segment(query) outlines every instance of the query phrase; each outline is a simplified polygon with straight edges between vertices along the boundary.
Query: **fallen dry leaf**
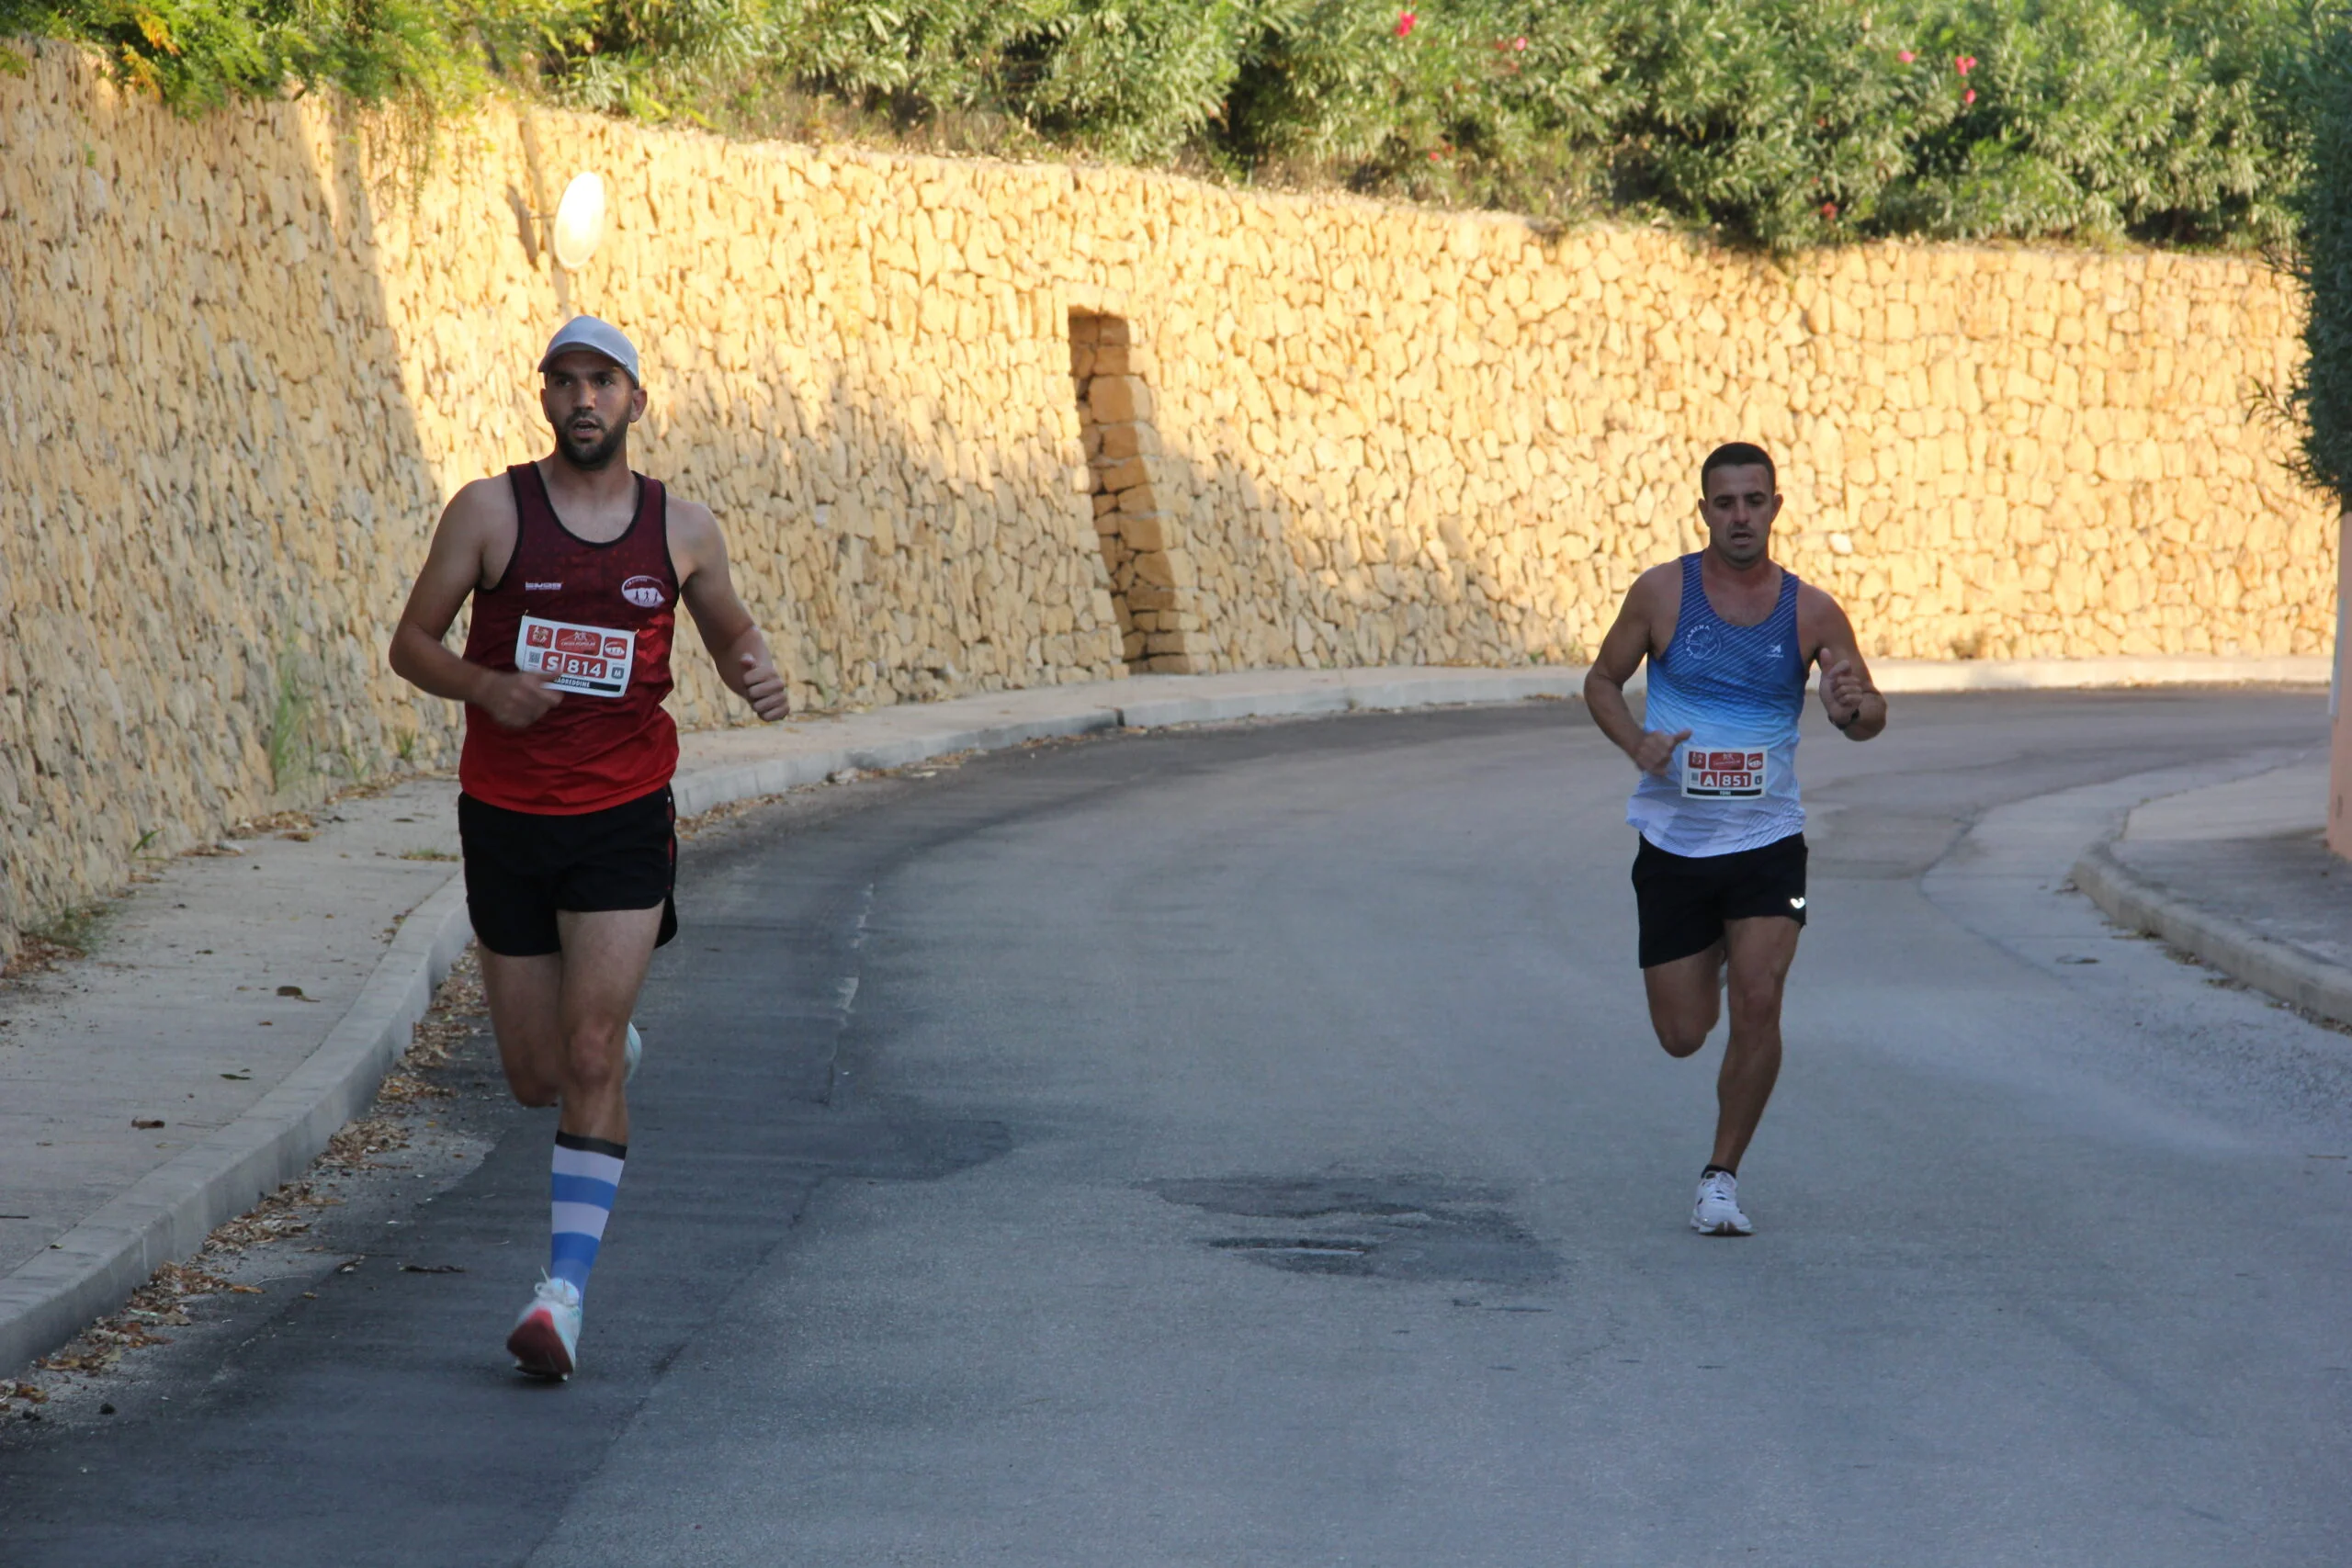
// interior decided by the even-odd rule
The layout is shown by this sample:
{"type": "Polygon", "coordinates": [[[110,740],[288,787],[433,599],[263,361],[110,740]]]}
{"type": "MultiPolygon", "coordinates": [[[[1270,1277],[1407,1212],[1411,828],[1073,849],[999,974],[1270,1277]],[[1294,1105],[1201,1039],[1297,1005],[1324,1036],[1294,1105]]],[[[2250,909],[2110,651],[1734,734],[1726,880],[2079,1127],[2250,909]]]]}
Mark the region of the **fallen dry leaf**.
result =
{"type": "Polygon", "coordinates": [[[390,1103],[403,1103],[424,1099],[452,1098],[456,1092],[453,1089],[429,1082],[405,1071],[396,1069],[386,1077],[379,1090],[379,1101],[390,1103]]]}
{"type": "Polygon", "coordinates": [[[288,809],[239,821],[229,830],[237,837],[254,837],[264,833],[306,831],[315,829],[318,825],[314,817],[307,811],[288,809]]]}
{"type": "Polygon", "coordinates": [[[206,1243],[206,1251],[233,1254],[264,1243],[306,1233],[313,1223],[300,1212],[338,1205],[341,1201],[319,1196],[308,1182],[286,1183],[248,1213],[216,1228],[206,1243]]]}
{"type": "Polygon", "coordinates": [[[120,1313],[96,1322],[66,1347],[34,1363],[44,1370],[89,1373],[102,1371],[117,1363],[127,1350],[171,1342],[169,1337],[155,1333],[154,1327],[186,1325],[193,1321],[185,1309],[187,1300],[223,1291],[258,1293],[254,1287],[236,1287],[220,1275],[193,1264],[171,1263],[159,1268],[131,1296],[120,1313]]]}
{"type": "Polygon", "coordinates": [[[363,1168],[375,1164],[372,1156],[408,1147],[409,1140],[406,1130],[389,1116],[376,1115],[355,1121],[333,1135],[319,1163],[344,1168],[363,1168]]]}
{"type": "Polygon", "coordinates": [[[0,978],[12,979],[49,970],[62,963],[85,957],[83,950],[64,943],[29,934],[19,935],[17,952],[0,969],[0,978]]]}

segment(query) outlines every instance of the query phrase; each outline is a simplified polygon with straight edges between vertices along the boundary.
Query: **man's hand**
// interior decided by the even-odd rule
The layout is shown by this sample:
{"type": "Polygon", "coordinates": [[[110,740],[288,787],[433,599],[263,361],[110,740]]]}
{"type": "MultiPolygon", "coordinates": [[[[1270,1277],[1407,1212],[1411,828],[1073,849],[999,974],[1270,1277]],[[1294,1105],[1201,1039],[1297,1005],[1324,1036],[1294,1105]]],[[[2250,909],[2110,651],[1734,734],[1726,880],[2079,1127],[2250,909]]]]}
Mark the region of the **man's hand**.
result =
{"type": "Polygon", "coordinates": [[[743,679],[742,694],[762,720],[773,722],[786,718],[790,713],[789,698],[785,681],[775,666],[772,657],[746,652],[741,656],[743,679]]]}
{"type": "Polygon", "coordinates": [[[1670,734],[1661,731],[1645,732],[1631,755],[1638,767],[1646,773],[1664,777],[1670,763],[1675,748],[1690,738],[1692,730],[1686,729],[1670,734]]]}
{"type": "Polygon", "coordinates": [[[563,701],[563,694],[555,687],[551,678],[538,672],[516,671],[492,674],[470,700],[503,728],[514,731],[527,728],[563,701]]]}
{"type": "Polygon", "coordinates": [[[1871,694],[1871,688],[1849,660],[1840,660],[1824,671],[1820,688],[1825,713],[1832,724],[1842,730],[1850,728],[1860,714],[1863,698],[1871,694]]]}

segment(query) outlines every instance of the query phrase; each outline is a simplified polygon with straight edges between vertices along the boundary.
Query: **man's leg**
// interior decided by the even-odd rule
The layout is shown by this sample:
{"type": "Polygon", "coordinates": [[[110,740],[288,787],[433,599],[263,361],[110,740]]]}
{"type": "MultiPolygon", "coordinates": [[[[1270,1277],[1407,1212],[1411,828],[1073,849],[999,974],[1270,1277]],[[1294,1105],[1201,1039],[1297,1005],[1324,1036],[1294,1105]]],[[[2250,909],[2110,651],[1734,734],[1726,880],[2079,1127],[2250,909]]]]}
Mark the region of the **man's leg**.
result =
{"type": "Polygon", "coordinates": [[[1719,1017],[1726,945],[1720,940],[1699,953],[1645,968],[1643,974],[1650,1017],[1660,1043],[1668,1055],[1680,1060],[1700,1051],[1719,1017]]]}
{"type": "Polygon", "coordinates": [[[483,986],[503,1068],[514,1099],[527,1107],[553,1107],[560,1102],[564,1079],[560,999],[565,964],[561,952],[526,956],[503,955],[483,948],[480,954],[483,986]]]}
{"type": "Polygon", "coordinates": [[[548,1273],[507,1342],[521,1369],[542,1375],[565,1378],[573,1369],[582,1299],[618,1187],[627,1155],[626,1042],[629,1022],[658,935],[663,908],[557,914],[562,952],[548,958],[485,960],[489,993],[510,1085],[526,1104],[557,1104],[560,1110],[552,1160],[548,1273]]]}
{"type": "Polygon", "coordinates": [[[1718,1080],[1719,1114],[1712,1165],[1734,1173],[1756,1130],[1777,1079],[1782,1051],[1781,1016],[1784,987],[1803,928],[1796,920],[1777,915],[1728,920],[1725,925],[1730,1015],[1729,1037],[1718,1080]]]}
{"type": "Polygon", "coordinates": [[[625,1143],[628,1122],[620,1086],[625,1077],[626,1034],[652,952],[662,910],[652,909],[558,914],[563,949],[560,953],[517,957],[483,951],[481,956],[485,992],[504,1072],[516,1100],[530,1107],[562,1106],[560,1126],[565,1131],[625,1143]]]}
{"type": "Polygon", "coordinates": [[[558,913],[563,948],[558,1020],[558,1057],[562,1076],[560,1131],[625,1145],[629,1131],[625,1095],[627,1032],[656,944],[663,908],[659,905],[646,909],[558,913]]]}

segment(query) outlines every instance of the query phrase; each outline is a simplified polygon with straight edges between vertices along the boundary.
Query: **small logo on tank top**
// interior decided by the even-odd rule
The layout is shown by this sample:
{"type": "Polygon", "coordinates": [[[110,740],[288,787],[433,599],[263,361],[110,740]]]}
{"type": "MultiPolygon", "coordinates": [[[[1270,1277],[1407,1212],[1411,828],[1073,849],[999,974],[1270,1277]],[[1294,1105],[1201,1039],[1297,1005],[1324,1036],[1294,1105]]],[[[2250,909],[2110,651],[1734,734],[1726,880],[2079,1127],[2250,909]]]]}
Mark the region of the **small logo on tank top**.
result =
{"type": "Polygon", "coordinates": [[[666,590],[661,580],[650,575],[639,575],[627,580],[620,587],[621,597],[633,605],[649,609],[660,607],[666,601],[666,590]]]}
{"type": "Polygon", "coordinates": [[[1676,641],[1680,660],[1694,671],[1703,668],[1717,657],[1720,636],[1716,626],[1710,620],[1697,620],[1679,628],[1676,641]]]}
{"type": "Polygon", "coordinates": [[[526,581],[523,585],[525,592],[560,592],[563,586],[562,581],[526,581]]]}

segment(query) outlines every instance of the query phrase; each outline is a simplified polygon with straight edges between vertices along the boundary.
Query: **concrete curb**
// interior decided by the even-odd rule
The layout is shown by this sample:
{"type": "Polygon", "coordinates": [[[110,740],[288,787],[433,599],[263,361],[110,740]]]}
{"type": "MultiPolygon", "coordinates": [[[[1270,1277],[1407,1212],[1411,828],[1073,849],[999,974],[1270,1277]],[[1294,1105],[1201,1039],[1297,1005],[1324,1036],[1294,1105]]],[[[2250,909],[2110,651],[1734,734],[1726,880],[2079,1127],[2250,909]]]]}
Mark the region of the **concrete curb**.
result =
{"type": "MultiPolygon", "coordinates": [[[[1192,677],[1140,677],[1108,685],[1128,701],[1103,702],[1103,685],[1073,689],[1073,705],[1063,711],[1010,716],[994,722],[907,728],[901,733],[820,750],[706,765],[682,772],[673,786],[679,814],[689,817],[730,802],[816,784],[844,769],[872,771],[904,766],[956,752],[1005,749],[1032,741],[1122,728],[1153,728],[1185,724],[1442,705],[1489,705],[1579,694],[1586,671],[1581,668],[1544,667],[1521,671],[1432,669],[1192,677]]],[[[906,723],[910,710],[901,707],[820,724],[906,723]]],[[[1022,694],[1027,706],[1050,700],[1050,689],[1022,694]]]]}
{"type": "Polygon", "coordinates": [[[386,1071],[409,1044],[411,1026],[426,1012],[434,988],[471,938],[460,878],[453,877],[406,917],[353,1006],[302,1066],[237,1119],[154,1170],[0,1281],[0,1370],[13,1370],[72,1338],[94,1319],[114,1310],[162,1264],[194,1254],[213,1228],[243,1213],[282,1183],[302,1174],[335,1133],[369,1105],[386,1071]]]}
{"type": "Polygon", "coordinates": [[[1120,711],[1114,707],[1088,707],[1065,716],[974,727],[951,727],[828,750],[681,771],[672,786],[678,815],[688,817],[737,801],[822,783],[832,774],[848,770],[873,771],[899,767],[953,752],[1005,749],[1036,739],[1070,736],[1120,728],[1120,711]]]}
{"type": "MultiPolygon", "coordinates": [[[[406,918],[353,1006],[310,1059],[241,1117],[153,1171],[0,1281],[0,1371],[21,1367],[117,1307],[162,1264],[196,1253],[209,1232],[306,1169],[336,1132],[366,1108],[469,936],[461,878],[455,875],[406,918]]],[[[881,732],[820,750],[722,759],[682,770],[673,788],[682,816],[821,782],[837,772],[897,768],[944,755],[1118,728],[1577,697],[1585,669],[1546,666],[1508,671],[1429,667],[1145,677],[1070,688],[1046,688],[941,705],[935,728],[907,706],[816,723],[881,732]]],[[[1873,671],[1888,692],[1938,692],[2246,682],[2325,684],[2329,662],[2322,659],[2228,660],[2190,658],[2029,661],[1885,661],[1873,671]]],[[[2152,890],[2145,908],[2165,908],[2173,927],[2149,927],[2253,983],[2331,1017],[2352,1020],[2352,983],[2291,969],[2316,965],[2247,931],[2238,941],[2278,954],[2261,974],[2294,976],[2291,991],[2211,953],[2185,932],[2205,919],[2152,890]]],[[[2086,858],[2075,877],[2087,891],[2110,874],[2086,858]]],[[[723,731],[729,750],[751,750],[763,731],[723,731]]],[[[2092,893],[2119,920],[2143,920],[2103,898],[2092,893]]],[[[2113,874],[2139,886],[2113,859],[2095,851],[2113,874]]]]}
{"type": "Polygon", "coordinates": [[[1441,705],[1467,705],[1573,697],[1580,694],[1586,671],[1582,667],[1535,667],[1526,671],[1381,670],[1333,672],[1301,689],[1251,688],[1247,677],[1210,678],[1232,682],[1226,690],[1166,694],[1143,694],[1120,707],[1121,723],[1127,728],[1159,728],[1182,724],[1441,705]]]}
{"type": "Polygon", "coordinates": [[[2105,843],[2093,846],[2075,862],[2071,874],[2077,887],[2118,923],[2154,934],[2211,964],[2236,978],[2304,1010],[2339,1022],[2352,1023],[2352,972],[2312,957],[2228,918],[2201,910],[2124,865],[2105,843]]]}
{"type": "Polygon", "coordinates": [[[2075,690],[2196,685],[2275,685],[2327,686],[2332,679],[2333,660],[2324,656],[2230,657],[2188,655],[2001,660],[1878,660],[1871,665],[1875,682],[1887,693],[1946,693],[1977,691],[2075,690]]]}

